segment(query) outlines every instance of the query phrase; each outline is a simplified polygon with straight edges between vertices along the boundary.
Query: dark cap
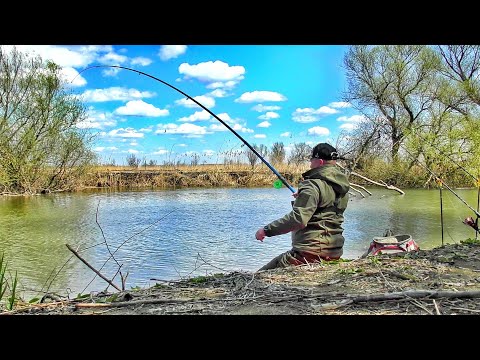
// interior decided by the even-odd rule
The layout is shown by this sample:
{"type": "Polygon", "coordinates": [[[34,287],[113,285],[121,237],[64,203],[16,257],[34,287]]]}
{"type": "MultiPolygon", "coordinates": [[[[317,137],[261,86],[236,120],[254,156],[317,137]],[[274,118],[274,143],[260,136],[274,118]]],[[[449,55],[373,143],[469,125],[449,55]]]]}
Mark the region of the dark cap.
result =
{"type": "Polygon", "coordinates": [[[338,154],[336,149],[332,146],[327,143],[319,143],[313,148],[312,153],[312,158],[314,158],[326,160],[334,160],[338,159],[338,154]]]}

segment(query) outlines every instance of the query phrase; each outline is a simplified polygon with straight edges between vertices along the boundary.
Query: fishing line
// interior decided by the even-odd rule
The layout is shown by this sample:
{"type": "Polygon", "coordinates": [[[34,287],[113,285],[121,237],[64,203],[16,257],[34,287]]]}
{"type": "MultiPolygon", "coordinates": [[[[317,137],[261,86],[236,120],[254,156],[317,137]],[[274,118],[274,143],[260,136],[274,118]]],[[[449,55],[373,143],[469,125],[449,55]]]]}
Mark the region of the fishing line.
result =
{"type": "Polygon", "coordinates": [[[296,192],[295,190],[279,172],[270,164],[242,137],[232,128],[228,124],[222,120],[215,114],[210,110],[199,102],[181,90],[165,81],[141,71],[126,67],[117,65],[95,65],[86,68],[80,71],[77,76],[78,76],[83,72],[90,69],[95,68],[116,68],[123,69],[137,73],[148,77],[160,82],[177,91],[195,103],[224,125],[228,129],[238,138],[256,155],[261,159],[264,163],[282,182],[292,193],[296,192]]]}

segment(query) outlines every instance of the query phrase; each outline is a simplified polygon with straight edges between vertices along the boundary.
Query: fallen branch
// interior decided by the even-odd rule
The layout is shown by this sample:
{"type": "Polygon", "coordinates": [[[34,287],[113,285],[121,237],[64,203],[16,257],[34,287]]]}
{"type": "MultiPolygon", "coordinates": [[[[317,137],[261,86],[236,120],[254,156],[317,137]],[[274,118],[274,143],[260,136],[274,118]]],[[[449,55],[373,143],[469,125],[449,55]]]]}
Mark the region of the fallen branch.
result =
{"type": "Polygon", "coordinates": [[[112,286],[119,291],[123,291],[121,289],[117,287],[117,286],[104,276],[98,271],[94,268],[85,260],[73,249],[67,244],[66,243],[67,248],[78,258],[93,271],[104,280],[112,286]]]}
{"type": "MultiPolygon", "coordinates": [[[[378,186],[385,187],[390,190],[394,190],[402,194],[403,196],[405,193],[403,191],[392,185],[388,185],[384,183],[383,184],[370,179],[353,171],[348,172],[352,175],[358,176],[359,177],[365,180],[378,186]]],[[[336,165],[340,167],[341,169],[346,170],[343,166],[337,163],[336,165]]]]}
{"type": "Polygon", "coordinates": [[[370,192],[364,187],[360,185],[353,183],[350,182],[350,185],[353,186],[361,188],[363,190],[370,195],[372,195],[372,193],[370,192]]]}
{"type": "Polygon", "coordinates": [[[351,187],[350,185],[350,190],[352,190],[358,193],[364,198],[365,198],[365,195],[359,190],[354,188],[350,182],[351,187]]]}
{"type": "Polygon", "coordinates": [[[444,291],[422,290],[409,290],[402,292],[397,292],[381,294],[361,295],[360,296],[352,297],[351,300],[356,303],[361,302],[376,301],[397,300],[405,298],[433,298],[431,299],[440,298],[480,298],[480,291],[444,291]]]}
{"type": "Polygon", "coordinates": [[[378,186],[385,187],[390,190],[394,190],[398,192],[403,195],[405,194],[402,190],[392,185],[388,185],[384,183],[383,184],[370,179],[364,176],[352,171],[350,174],[357,176],[378,186]]]}
{"type": "MultiPolygon", "coordinates": [[[[107,303],[79,303],[74,306],[77,308],[106,307],[120,307],[140,305],[151,304],[178,303],[185,303],[189,302],[200,303],[204,303],[224,301],[240,301],[245,299],[231,298],[209,299],[180,299],[154,299],[138,300],[117,302],[107,303]]],[[[264,297],[264,295],[261,295],[247,298],[247,300],[255,300],[264,297]]]]}

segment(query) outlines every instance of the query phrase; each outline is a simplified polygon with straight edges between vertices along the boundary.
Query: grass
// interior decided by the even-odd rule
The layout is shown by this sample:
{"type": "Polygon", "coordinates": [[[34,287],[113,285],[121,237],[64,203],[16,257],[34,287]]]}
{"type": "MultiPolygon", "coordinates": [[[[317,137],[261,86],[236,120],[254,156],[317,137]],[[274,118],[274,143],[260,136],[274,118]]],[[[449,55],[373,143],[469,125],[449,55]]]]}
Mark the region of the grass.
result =
{"type": "Polygon", "coordinates": [[[15,272],[15,276],[9,280],[7,276],[8,269],[7,268],[7,262],[5,259],[5,255],[6,254],[2,253],[0,259],[0,303],[6,295],[5,304],[5,308],[8,310],[13,310],[15,304],[17,299],[16,295],[16,291],[18,282],[17,272],[15,272]],[[7,294],[7,289],[10,291],[7,294]]]}

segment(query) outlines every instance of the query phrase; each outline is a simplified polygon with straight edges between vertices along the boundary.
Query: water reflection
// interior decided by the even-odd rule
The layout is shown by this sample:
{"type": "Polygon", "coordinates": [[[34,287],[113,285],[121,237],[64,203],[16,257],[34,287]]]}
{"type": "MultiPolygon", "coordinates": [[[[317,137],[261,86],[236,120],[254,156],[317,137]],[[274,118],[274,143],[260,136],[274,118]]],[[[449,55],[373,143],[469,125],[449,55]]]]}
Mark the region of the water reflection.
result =
{"type": "MultiPolygon", "coordinates": [[[[127,287],[153,285],[152,278],[167,280],[234,270],[254,271],[280,253],[290,248],[290,234],[267,239],[263,244],[254,239],[255,229],[290,211],[292,197],[288,189],[198,189],[133,191],[121,192],[98,190],[74,194],[55,194],[44,196],[0,198],[0,250],[5,252],[10,269],[18,270],[22,288],[27,297],[36,292],[47,289],[64,295],[67,288],[73,293],[104,290],[108,284],[98,277],[92,282],[95,274],[70,252],[64,244],[70,244],[90,264],[108,278],[112,278],[119,268],[109,253],[114,253],[124,275],[128,272],[127,287]]],[[[398,233],[410,233],[422,249],[441,245],[440,202],[438,190],[407,190],[405,195],[382,189],[369,189],[373,195],[366,198],[352,197],[345,214],[344,232],[346,239],[344,258],[357,258],[365,251],[374,236],[381,236],[386,228],[398,233]]],[[[450,243],[476,236],[474,231],[460,222],[472,212],[452,194],[444,193],[444,220],[445,242],[450,243]]],[[[471,204],[476,204],[476,190],[459,190],[459,194],[471,204]]]]}

